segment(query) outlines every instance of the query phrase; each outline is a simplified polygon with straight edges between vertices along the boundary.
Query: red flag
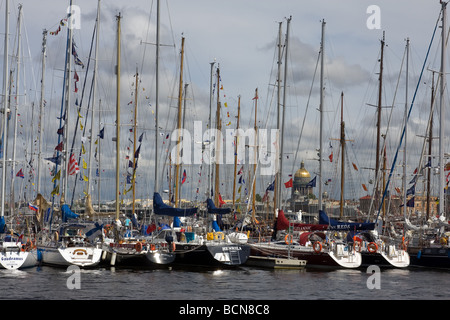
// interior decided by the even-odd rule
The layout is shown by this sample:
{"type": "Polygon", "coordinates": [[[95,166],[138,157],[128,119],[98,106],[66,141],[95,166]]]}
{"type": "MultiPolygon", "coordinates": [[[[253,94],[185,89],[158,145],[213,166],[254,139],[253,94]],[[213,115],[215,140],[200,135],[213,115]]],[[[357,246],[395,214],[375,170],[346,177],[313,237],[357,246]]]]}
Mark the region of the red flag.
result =
{"type": "Polygon", "coordinates": [[[75,158],[74,154],[71,154],[69,164],[69,169],[68,167],[69,173],[69,175],[72,175],[76,174],[80,171],[79,168],[78,164],[75,158]]]}
{"type": "Polygon", "coordinates": [[[63,146],[64,146],[63,142],[60,142],[55,148],[55,150],[62,152],[63,150],[63,146]]]}
{"type": "Polygon", "coordinates": [[[219,195],[219,207],[220,207],[224,204],[226,204],[225,200],[224,202],[220,194],[219,195]]]}
{"type": "Polygon", "coordinates": [[[16,176],[22,178],[24,178],[24,174],[22,169],[21,169],[17,172],[16,176]]]}
{"type": "Polygon", "coordinates": [[[331,163],[333,160],[333,153],[332,151],[329,157],[331,163]]]}
{"type": "Polygon", "coordinates": [[[292,177],[289,181],[284,183],[286,188],[290,188],[293,187],[293,180],[292,177]]]}

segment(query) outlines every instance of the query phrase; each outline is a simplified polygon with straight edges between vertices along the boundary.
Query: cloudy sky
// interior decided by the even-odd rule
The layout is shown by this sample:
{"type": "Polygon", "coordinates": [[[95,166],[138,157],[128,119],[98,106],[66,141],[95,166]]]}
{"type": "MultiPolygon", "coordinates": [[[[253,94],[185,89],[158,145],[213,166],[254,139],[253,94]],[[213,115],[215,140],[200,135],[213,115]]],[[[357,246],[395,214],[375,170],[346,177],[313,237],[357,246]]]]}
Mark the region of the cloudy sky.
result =
{"type": "MultiPolygon", "coordinates": [[[[383,109],[382,128],[386,132],[390,118],[387,142],[387,167],[391,166],[399,140],[405,104],[405,39],[410,38],[409,79],[409,104],[412,99],[440,11],[439,1],[363,1],[359,0],[331,1],[271,1],[161,0],[160,123],[161,163],[170,148],[167,134],[171,134],[176,122],[181,39],[185,36],[184,82],[188,84],[185,128],[192,130],[194,121],[201,120],[205,131],[209,115],[209,95],[211,63],[220,68],[220,98],[222,105],[222,124],[224,128],[236,128],[238,96],[241,103],[241,127],[248,129],[254,126],[255,89],[258,88],[257,113],[258,128],[275,128],[277,49],[278,28],[281,21],[284,42],[288,17],[291,17],[288,61],[283,181],[287,181],[303,160],[312,177],[318,172],[317,150],[319,146],[319,55],[322,25],[325,20],[324,103],[324,180],[338,181],[336,166],[339,150],[341,91],[344,95],[344,118],[346,130],[348,162],[357,164],[358,172],[348,165],[347,198],[357,198],[366,194],[361,185],[371,187],[370,182],[375,176],[372,169],[375,165],[375,140],[376,110],[372,105],[377,104],[380,43],[384,31],[386,44],[384,60],[383,105],[395,107],[383,109]],[[367,11],[374,4],[379,11],[367,11]],[[333,151],[334,162],[327,160],[333,151]]],[[[153,192],[154,170],[154,142],[156,1],[134,1],[110,0],[101,2],[99,42],[97,99],[101,100],[95,120],[105,129],[106,136],[101,146],[102,198],[114,199],[114,145],[111,140],[114,135],[116,81],[114,73],[116,54],[116,15],[121,14],[121,71],[122,175],[125,182],[128,155],[132,160],[131,146],[134,105],[134,74],[138,69],[140,82],[139,87],[138,135],[144,133],[139,161],[137,198],[145,198],[153,192]]],[[[21,85],[19,84],[19,122],[18,157],[23,159],[24,149],[36,151],[36,120],[40,94],[42,30],[55,32],[66,13],[69,1],[10,0],[10,68],[14,70],[17,38],[16,25],[19,2],[23,5],[21,85]]],[[[67,27],[63,26],[58,34],[47,36],[47,58],[45,78],[44,157],[51,157],[57,144],[60,112],[67,27]]],[[[417,136],[425,133],[429,110],[432,70],[439,70],[440,29],[437,29],[408,128],[408,175],[416,168],[424,140],[417,136]]],[[[78,56],[87,67],[97,12],[97,1],[74,0],[73,4],[79,7],[79,29],[75,29],[73,35],[78,56]]],[[[207,183],[205,166],[185,165],[188,176],[182,192],[185,198],[204,197],[207,183]]],[[[89,68],[74,67],[80,79],[77,93],[72,93],[71,102],[79,100],[84,122],[91,84],[94,53],[93,49],[89,68]]],[[[233,178],[232,165],[226,165],[222,172],[221,194],[226,198],[231,198],[233,178]]],[[[40,191],[48,197],[54,186],[49,180],[51,168],[46,161],[44,171],[47,181],[40,191]]],[[[76,114],[74,102],[71,107],[69,145],[73,142],[76,114]]],[[[261,176],[257,184],[257,192],[261,194],[274,177],[261,176]]],[[[162,189],[168,189],[165,169],[161,166],[162,189]]],[[[74,141],[75,153],[81,150],[81,140],[79,132],[74,141]]],[[[331,194],[336,195],[337,190],[331,183],[324,187],[331,194]]],[[[18,166],[30,170],[25,164],[33,157],[29,154],[18,166]]],[[[82,194],[83,182],[79,181],[76,197],[82,194]]],[[[0,1],[0,15],[5,13],[5,0],[0,1]]],[[[3,40],[0,45],[1,65],[3,71],[3,40]]],[[[92,129],[98,134],[99,126],[97,122],[92,129]]],[[[122,191],[129,187],[122,182],[122,191]]],[[[395,185],[402,186],[397,177],[395,185]]],[[[96,194],[97,185],[90,191],[96,194]]],[[[0,29],[4,35],[3,22],[0,29]]]]}

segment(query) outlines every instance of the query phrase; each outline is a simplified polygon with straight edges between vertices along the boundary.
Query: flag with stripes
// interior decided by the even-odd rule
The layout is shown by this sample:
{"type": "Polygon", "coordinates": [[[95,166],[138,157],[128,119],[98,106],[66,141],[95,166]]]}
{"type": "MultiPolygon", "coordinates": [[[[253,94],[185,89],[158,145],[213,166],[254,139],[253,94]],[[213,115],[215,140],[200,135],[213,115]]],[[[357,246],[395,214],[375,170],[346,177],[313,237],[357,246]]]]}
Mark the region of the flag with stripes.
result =
{"type": "Polygon", "coordinates": [[[69,175],[73,175],[78,173],[80,170],[77,162],[73,153],[72,153],[70,157],[69,165],[68,172],[69,170],[69,175]]]}

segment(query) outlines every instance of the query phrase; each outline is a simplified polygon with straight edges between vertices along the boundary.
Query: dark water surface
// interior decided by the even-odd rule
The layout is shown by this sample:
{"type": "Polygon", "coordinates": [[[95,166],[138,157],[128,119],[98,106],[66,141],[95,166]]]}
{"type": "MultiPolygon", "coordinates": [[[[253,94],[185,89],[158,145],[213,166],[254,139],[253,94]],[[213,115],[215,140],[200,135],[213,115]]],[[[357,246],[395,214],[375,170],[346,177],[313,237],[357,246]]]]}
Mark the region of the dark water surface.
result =
{"type": "Polygon", "coordinates": [[[415,269],[382,269],[376,274],[368,273],[366,269],[350,270],[313,270],[308,268],[301,270],[272,270],[249,267],[218,270],[195,268],[138,269],[101,267],[94,269],[70,270],[45,266],[41,266],[18,271],[0,270],[0,299],[63,300],[178,300],[186,301],[193,300],[376,300],[448,300],[450,296],[450,271],[415,269]]]}

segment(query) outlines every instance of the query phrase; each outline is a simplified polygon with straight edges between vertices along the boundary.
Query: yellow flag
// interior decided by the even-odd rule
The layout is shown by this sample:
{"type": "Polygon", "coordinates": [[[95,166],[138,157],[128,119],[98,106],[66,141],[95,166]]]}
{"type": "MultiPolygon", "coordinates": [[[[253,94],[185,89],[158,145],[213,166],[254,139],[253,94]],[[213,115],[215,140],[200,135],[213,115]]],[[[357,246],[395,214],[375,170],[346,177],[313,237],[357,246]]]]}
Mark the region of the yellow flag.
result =
{"type": "Polygon", "coordinates": [[[85,181],[89,181],[87,176],[83,175],[83,180],[85,181]]]}
{"type": "Polygon", "coordinates": [[[82,165],[83,169],[87,169],[87,164],[83,158],[82,160],[82,165]]]}
{"type": "Polygon", "coordinates": [[[51,195],[59,195],[59,185],[57,185],[53,191],[52,190],[51,195]]]}
{"type": "Polygon", "coordinates": [[[80,121],[80,130],[83,130],[84,127],[83,126],[80,121]]]}
{"type": "Polygon", "coordinates": [[[56,175],[52,178],[52,182],[56,182],[54,181],[61,178],[60,177],[61,170],[59,170],[56,175]]]}
{"type": "Polygon", "coordinates": [[[84,144],[82,144],[82,154],[85,154],[86,152],[84,146],[84,144]]]}

